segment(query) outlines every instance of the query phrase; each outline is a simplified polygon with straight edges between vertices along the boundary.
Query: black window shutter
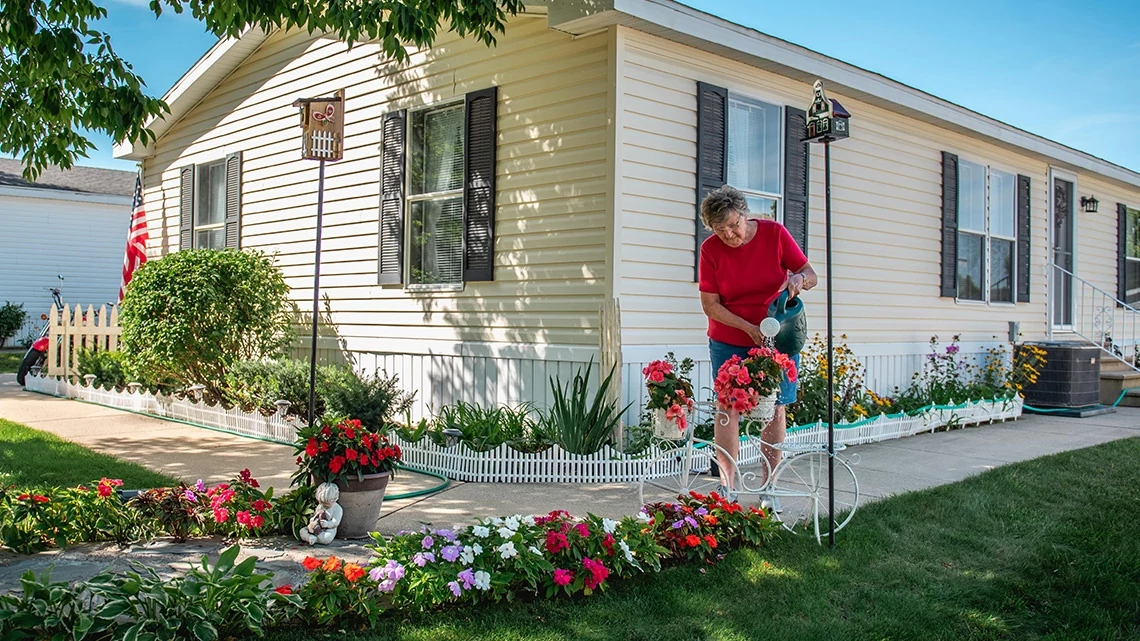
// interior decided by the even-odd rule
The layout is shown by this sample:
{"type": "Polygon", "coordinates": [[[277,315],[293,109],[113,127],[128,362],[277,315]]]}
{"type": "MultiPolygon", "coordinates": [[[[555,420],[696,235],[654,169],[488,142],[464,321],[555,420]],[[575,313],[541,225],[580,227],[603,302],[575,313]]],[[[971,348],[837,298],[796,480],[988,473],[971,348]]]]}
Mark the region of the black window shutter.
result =
{"type": "Polygon", "coordinates": [[[188,166],[180,169],[180,240],[179,249],[184,250],[193,248],[193,217],[195,170],[194,166],[188,166]]]}
{"type": "Polygon", "coordinates": [[[405,127],[406,111],[402,110],[385,114],[382,119],[381,201],[378,245],[379,251],[379,284],[403,284],[402,256],[404,207],[405,146],[405,127]]]}
{"type": "Polygon", "coordinates": [[[464,214],[465,224],[463,281],[492,281],[494,272],[495,176],[497,129],[497,86],[466,94],[465,116],[466,148],[464,190],[464,214]]]}
{"type": "Polygon", "coordinates": [[[225,161],[225,248],[240,249],[242,178],[242,152],[236,152],[227,155],[225,161]]]}
{"type": "Polygon", "coordinates": [[[708,193],[724,185],[727,181],[727,89],[701,82],[697,82],[697,185],[694,281],[698,279],[701,244],[712,234],[704,226],[700,216],[700,204],[708,193]]]}
{"type": "Polygon", "coordinates": [[[1127,250],[1126,246],[1127,226],[1127,206],[1123,203],[1117,203],[1118,227],[1118,237],[1117,247],[1118,251],[1117,272],[1117,299],[1121,302],[1126,302],[1128,286],[1127,288],[1127,250]]]}
{"type": "Polygon", "coordinates": [[[942,245],[941,268],[941,297],[957,297],[957,242],[958,220],[958,157],[954,154],[942,151],[942,245]]]}
{"type": "Polygon", "coordinates": [[[1017,242],[1016,251],[1017,287],[1016,302],[1030,302],[1031,240],[1030,203],[1031,195],[1031,178],[1024,175],[1018,175],[1017,182],[1016,211],[1016,222],[1017,242]]]}
{"type": "Polygon", "coordinates": [[[802,141],[806,128],[806,112],[802,109],[791,106],[785,106],[785,146],[784,225],[802,250],[807,254],[808,230],[808,197],[810,174],[810,153],[808,143],[802,141]]]}

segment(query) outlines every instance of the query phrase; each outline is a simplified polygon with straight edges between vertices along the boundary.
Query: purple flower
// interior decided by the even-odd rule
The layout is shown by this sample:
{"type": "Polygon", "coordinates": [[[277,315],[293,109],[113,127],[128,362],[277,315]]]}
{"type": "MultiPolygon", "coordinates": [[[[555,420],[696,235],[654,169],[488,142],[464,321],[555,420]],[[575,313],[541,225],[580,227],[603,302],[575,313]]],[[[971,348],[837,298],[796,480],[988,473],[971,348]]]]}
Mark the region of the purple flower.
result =
{"type": "Polygon", "coordinates": [[[475,582],[474,572],[471,568],[467,568],[457,574],[457,579],[461,582],[463,589],[470,589],[474,586],[475,582]]]}
{"type": "Polygon", "coordinates": [[[456,535],[453,530],[445,529],[435,530],[435,534],[441,537],[450,542],[454,542],[456,539],[456,535]]]}
{"type": "Polygon", "coordinates": [[[413,558],[413,563],[419,567],[424,567],[427,563],[436,561],[436,559],[434,554],[430,552],[424,553],[416,553],[413,558]]]}
{"type": "Polygon", "coordinates": [[[946,347],[946,353],[949,354],[954,354],[958,352],[960,348],[956,345],[953,344],[946,347]]]}
{"type": "Polygon", "coordinates": [[[694,514],[698,516],[703,516],[707,514],[708,512],[707,508],[703,507],[701,507],[696,510],[695,510],[694,514]]]}
{"type": "Polygon", "coordinates": [[[200,492],[206,492],[207,489],[202,479],[198,479],[194,487],[200,492]]]}
{"type": "Polygon", "coordinates": [[[434,539],[429,535],[423,538],[421,544],[424,549],[430,549],[434,544],[434,539]]]}
{"type": "Polygon", "coordinates": [[[683,519],[687,524],[694,528],[698,528],[700,526],[695,519],[691,516],[687,516],[683,519]]]}
{"type": "Polygon", "coordinates": [[[461,551],[460,547],[456,545],[449,545],[442,548],[441,553],[443,560],[450,562],[454,562],[459,558],[461,551]]]}
{"type": "Polygon", "coordinates": [[[194,492],[188,489],[184,494],[184,497],[188,500],[193,502],[197,501],[197,497],[194,492]]]}
{"type": "Polygon", "coordinates": [[[390,578],[384,580],[379,583],[378,588],[379,592],[390,592],[395,588],[396,580],[390,578]]]}
{"type": "Polygon", "coordinates": [[[684,520],[682,519],[675,522],[671,525],[672,529],[679,529],[683,527],[684,525],[684,520]]]}
{"type": "Polygon", "coordinates": [[[372,580],[377,582],[383,579],[386,575],[385,568],[381,567],[374,567],[369,571],[369,575],[372,580]]]}
{"type": "Polygon", "coordinates": [[[452,581],[446,584],[449,589],[450,589],[454,596],[460,596],[461,592],[461,589],[457,581],[452,581]]]}
{"type": "Polygon", "coordinates": [[[388,578],[397,581],[405,576],[405,569],[397,560],[391,559],[384,567],[388,578]]]}

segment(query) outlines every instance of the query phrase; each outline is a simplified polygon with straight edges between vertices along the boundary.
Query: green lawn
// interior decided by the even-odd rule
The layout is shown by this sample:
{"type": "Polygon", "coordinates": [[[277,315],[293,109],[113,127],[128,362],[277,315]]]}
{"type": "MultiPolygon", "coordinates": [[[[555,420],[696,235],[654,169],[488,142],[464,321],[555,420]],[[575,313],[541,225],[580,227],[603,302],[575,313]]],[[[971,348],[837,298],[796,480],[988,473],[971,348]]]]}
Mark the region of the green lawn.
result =
{"type": "Polygon", "coordinates": [[[1005,467],[959,483],[867,505],[841,535],[834,551],[803,538],[783,537],[764,549],[735,552],[703,574],[694,567],[680,567],[618,585],[601,597],[491,605],[416,615],[392,615],[379,630],[357,634],[288,631],[275,638],[299,641],[313,638],[378,639],[751,639],[825,640],[840,639],[1140,639],[1140,498],[1140,437],[1005,467]]]}
{"type": "Polygon", "coordinates": [[[0,418],[0,484],[75,486],[105,477],[123,479],[125,488],[146,488],[175,485],[177,480],[111,456],[100,454],[47,433],[0,418]]]}
{"type": "Polygon", "coordinates": [[[16,352],[0,351],[0,374],[9,373],[16,373],[22,360],[24,352],[16,352]]]}

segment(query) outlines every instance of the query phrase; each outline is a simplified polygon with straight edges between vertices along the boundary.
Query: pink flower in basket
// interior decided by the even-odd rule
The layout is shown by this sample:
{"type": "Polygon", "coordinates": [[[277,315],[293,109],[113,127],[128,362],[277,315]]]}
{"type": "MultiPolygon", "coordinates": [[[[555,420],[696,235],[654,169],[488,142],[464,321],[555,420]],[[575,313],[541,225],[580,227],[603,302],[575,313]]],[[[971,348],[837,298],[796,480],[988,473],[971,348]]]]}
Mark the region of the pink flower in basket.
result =
{"type": "Polygon", "coordinates": [[[780,382],[785,378],[790,382],[796,382],[798,374],[794,362],[790,357],[771,348],[757,347],[750,350],[747,359],[734,355],[721,366],[714,381],[714,391],[721,406],[742,413],[747,413],[757,406],[762,398],[770,396],[779,389],[780,382]]]}
{"type": "Polygon", "coordinates": [[[646,409],[663,409],[667,420],[673,421],[682,432],[688,427],[687,412],[692,409],[694,403],[691,383],[687,377],[693,366],[693,360],[686,358],[678,366],[670,352],[664,360],[657,360],[650,363],[643,369],[649,398],[646,409]]]}

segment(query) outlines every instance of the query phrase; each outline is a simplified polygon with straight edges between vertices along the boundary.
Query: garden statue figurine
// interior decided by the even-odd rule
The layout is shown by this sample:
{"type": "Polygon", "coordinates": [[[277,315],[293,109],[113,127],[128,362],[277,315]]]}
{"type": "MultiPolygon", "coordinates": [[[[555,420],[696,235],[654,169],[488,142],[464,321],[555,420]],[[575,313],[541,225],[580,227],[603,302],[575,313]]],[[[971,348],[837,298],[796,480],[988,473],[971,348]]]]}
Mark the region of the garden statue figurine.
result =
{"type": "Polygon", "coordinates": [[[323,483],[317,487],[315,494],[318,505],[312,517],[307,525],[299,530],[298,535],[301,540],[311,545],[317,544],[328,545],[334,539],[343,514],[343,509],[337,502],[339,498],[339,490],[336,484],[330,483],[323,483]]]}

